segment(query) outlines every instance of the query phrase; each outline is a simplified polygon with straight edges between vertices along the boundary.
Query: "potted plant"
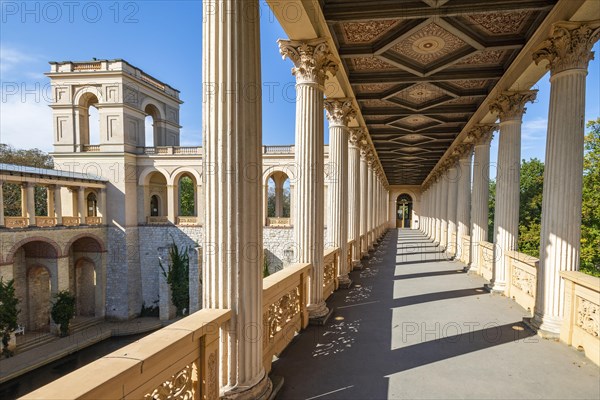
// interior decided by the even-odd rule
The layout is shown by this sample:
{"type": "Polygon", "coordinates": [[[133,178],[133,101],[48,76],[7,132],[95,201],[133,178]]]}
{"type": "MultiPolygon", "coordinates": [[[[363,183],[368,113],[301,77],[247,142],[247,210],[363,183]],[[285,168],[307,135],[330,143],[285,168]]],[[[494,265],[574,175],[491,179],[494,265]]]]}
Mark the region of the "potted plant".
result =
{"type": "Polygon", "coordinates": [[[18,315],[20,311],[17,307],[19,302],[15,294],[14,280],[10,280],[5,283],[1,277],[0,280],[0,334],[2,345],[1,354],[7,357],[11,357],[13,354],[10,344],[13,333],[18,327],[18,315]]]}
{"type": "Polygon", "coordinates": [[[54,322],[59,325],[60,333],[60,337],[66,337],[69,333],[69,324],[75,313],[75,296],[67,290],[63,290],[54,295],[54,302],[51,311],[51,316],[54,322]]]}

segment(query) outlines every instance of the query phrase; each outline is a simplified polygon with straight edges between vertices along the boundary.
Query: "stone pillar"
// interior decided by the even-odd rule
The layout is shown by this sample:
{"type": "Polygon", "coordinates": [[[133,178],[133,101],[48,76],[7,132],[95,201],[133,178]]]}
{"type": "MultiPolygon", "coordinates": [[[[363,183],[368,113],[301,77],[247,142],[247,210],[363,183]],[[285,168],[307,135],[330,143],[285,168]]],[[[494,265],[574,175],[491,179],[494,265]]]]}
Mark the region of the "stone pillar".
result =
{"type": "Polygon", "coordinates": [[[525,104],[535,99],[537,91],[514,91],[501,93],[495,101],[490,104],[490,111],[498,114],[500,122],[500,130],[498,150],[494,230],[494,264],[491,288],[494,292],[504,293],[507,287],[508,275],[508,267],[505,257],[507,251],[517,250],[518,233],[519,225],[521,133],[522,115],[526,112],[525,104]]]}
{"type": "Polygon", "coordinates": [[[448,199],[449,177],[448,170],[444,168],[444,171],[441,177],[440,185],[440,246],[442,250],[446,251],[448,246],[448,199]]]}
{"type": "Polygon", "coordinates": [[[62,219],[63,215],[62,208],[62,198],[61,193],[62,187],[57,185],[54,189],[54,203],[55,217],[57,221],[57,225],[62,225],[63,223],[62,219]]]}
{"type": "Polygon", "coordinates": [[[448,184],[447,201],[447,212],[448,220],[447,224],[448,228],[447,233],[447,249],[448,255],[455,256],[456,254],[456,250],[457,240],[453,242],[452,234],[457,235],[457,204],[459,171],[455,161],[448,170],[447,178],[448,184]]]}
{"type": "Polygon", "coordinates": [[[360,188],[361,192],[360,209],[360,233],[364,238],[361,242],[361,257],[367,254],[368,250],[368,241],[366,237],[368,230],[368,165],[369,151],[363,140],[361,144],[360,165],[360,188]]]}
{"type": "Polygon", "coordinates": [[[85,191],[85,187],[81,186],[77,188],[77,205],[79,221],[80,225],[84,225],[86,221],[85,220],[87,215],[86,208],[85,191]]]}
{"type": "Polygon", "coordinates": [[[367,247],[369,251],[373,248],[372,235],[372,220],[373,198],[372,194],[373,192],[373,173],[372,166],[373,168],[374,159],[371,152],[369,153],[369,157],[367,160],[368,171],[367,172],[367,205],[366,209],[367,215],[367,247]]]}
{"type": "Polygon", "coordinates": [[[167,185],[166,190],[167,188],[167,215],[168,221],[172,224],[176,224],[177,220],[178,212],[178,185],[167,185]]]}
{"type": "Polygon", "coordinates": [[[294,226],[295,205],[296,200],[295,199],[296,196],[295,187],[291,182],[291,179],[290,181],[290,226],[294,226]]]}
{"type": "Polygon", "coordinates": [[[52,185],[46,187],[47,193],[47,216],[53,218],[55,214],[54,209],[55,205],[54,204],[54,197],[55,187],[52,185]]]}
{"type": "Polygon", "coordinates": [[[497,129],[497,125],[477,125],[470,134],[475,145],[474,150],[473,179],[471,217],[472,230],[471,237],[471,268],[478,268],[477,262],[478,256],[479,243],[488,240],[489,206],[489,176],[490,154],[490,144],[493,137],[493,131],[497,129]]]}
{"type": "Polygon", "coordinates": [[[470,218],[471,196],[471,164],[472,150],[471,145],[467,144],[459,150],[461,154],[459,161],[460,172],[459,179],[457,183],[458,188],[457,199],[457,247],[456,258],[461,259],[465,251],[467,256],[470,254],[470,250],[461,248],[463,243],[462,237],[470,234],[470,218]]]}
{"type": "Polygon", "coordinates": [[[25,193],[24,201],[22,201],[22,205],[24,202],[25,208],[24,207],[25,215],[28,219],[29,226],[36,226],[35,213],[35,186],[32,182],[28,182],[23,184],[24,190],[22,190],[22,194],[25,193]]]}
{"type": "Polygon", "coordinates": [[[356,113],[352,103],[352,99],[327,99],[324,103],[329,123],[329,171],[330,181],[328,189],[328,218],[326,243],[334,247],[339,247],[340,255],[338,263],[338,280],[341,286],[348,287],[352,284],[348,275],[350,268],[347,261],[348,247],[348,209],[349,205],[348,198],[348,143],[349,137],[348,122],[355,117],[356,113]]]}
{"type": "Polygon", "coordinates": [[[105,225],[108,224],[107,211],[107,202],[106,189],[104,188],[100,188],[99,191],[99,211],[101,215],[102,219],[102,223],[105,225]]]}
{"type": "Polygon", "coordinates": [[[361,162],[360,151],[360,144],[364,135],[364,128],[355,128],[350,130],[349,142],[348,165],[348,217],[349,215],[348,227],[349,239],[354,241],[354,245],[352,253],[352,269],[356,267],[360,262],[361,254],[360,238],[361,228],[361,189],[363,189],[360,185],[360,166],[361,162]]]}
{"type": "Polygon", "coordinates": [[[203,7],[203,86],[204,90],[203,123],[203,172],[205,204],[203,259],[203,308],[232,309],[232,318],[224,329],[216,358],[220,361],[216,369],[220,371],[221,399],[268,399],[273,387],[263,367],[262,327],[263,323],[262,286],[263,246],[261,201],[262,159],[261,81],[260,60],[259,6],[257,1],[226,2],[227,7],[203,7]]]}
{"type": "Polygon", "coordinates": [[[593,59],[592,45],[600,38],[600,19],[588,23],[564,22],[554,23],[550,37],[533,55],[535,62],[548,61],[547,66],[551,73],[551,86],[545,161],[541,230],[541,252],[537,280],[536,300],[533,323],[542,335],[555,337],[559,335],[564,313],[564,284],[560,276],[560,271],[575,271],[579,269],[582,204],[582,183],[586,77],[589,60],[593,59]]]}
{"type": "Polygon", "coordinates": [[[333,60],[327,41],[320,39],[305,42],[280,40],[279,45],[282,55],[291,59],[294,64],[292,72],[296,77],[297,83],[296,87],[297,93],[295,139],[295,163],[297,171],[296,184],[297,199],[294,220],[294,237],[297,248],[296,261],[300,263],[311,263],[313,267],[310,279],[308,312],[311,319],[325,317],[329,312],[323,296],[324,250],[324,125],[323,113],[324,103],[323,97],[324,87],[327,72],[335,74],[339,68],[333,60]]]}
{"type": "Polygon", "coordinates": [[[4,226],[5,225],[4,212],[4,203],[3,186],[4,182],[0,180],[0,226],[4,226]]]}

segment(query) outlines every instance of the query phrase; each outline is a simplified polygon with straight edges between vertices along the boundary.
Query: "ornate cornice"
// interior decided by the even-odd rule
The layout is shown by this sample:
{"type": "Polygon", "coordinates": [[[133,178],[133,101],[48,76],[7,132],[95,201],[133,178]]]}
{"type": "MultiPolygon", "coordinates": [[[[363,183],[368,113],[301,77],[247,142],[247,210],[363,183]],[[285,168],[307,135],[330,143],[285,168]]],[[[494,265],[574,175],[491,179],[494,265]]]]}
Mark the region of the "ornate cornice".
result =
{"type": "Polygon", "coordinates": [[[520,120],[526,111],[525,103],[535,100],[538,90],[527,90],[525,91],[506,91],[501,93],[489,106],[491,112],[497,114],[501,122],[511,120],[520,120]]]}
{"type": "Polygon", "coordinates": [[[282,40],[278,40],[279,49],[283,59],[288,58],[295,64],[292,69],[292,73],[296,78],[298,83],[309,83],[318,84],[321,88],[327,78],[327,72],[334,76],[340,68],[334,59],[326,40],[324,39],[318,39],[306,41],[282,40]]]}
{"type": "Polygon", "coordinates": [[[327,112],[327,118],[329,122],[329,126],[340,126],[347,127],[350,120],[356,117],[356,110],[353,104],[352,99],[348,98],[341,99],[325,99],[324,103],[324,107],[327,112]]]}
{"type": "Polygon", "coordinates": [[[553,74],[570,69],[582,69],[587,70],[589,62],[594,58],[594,54],[591,50],[595,42],[600,39],[600,20],[582,23],[578,22],[562,21],[553,24],[550,38],[541,43],[539,47],[533,52],[532,57],[537,66],[543,60],[549,61],[546,67],[553,74]]]}
{"type": "Polygon", "coordinates": [[[366,129],[361,127],[359,128],[352,128],[348,131],[350,132],[349,137],[349,145],[355,147],[359,148],[361,147],[361,143],[365,137],[366,133],[366,129]]]}

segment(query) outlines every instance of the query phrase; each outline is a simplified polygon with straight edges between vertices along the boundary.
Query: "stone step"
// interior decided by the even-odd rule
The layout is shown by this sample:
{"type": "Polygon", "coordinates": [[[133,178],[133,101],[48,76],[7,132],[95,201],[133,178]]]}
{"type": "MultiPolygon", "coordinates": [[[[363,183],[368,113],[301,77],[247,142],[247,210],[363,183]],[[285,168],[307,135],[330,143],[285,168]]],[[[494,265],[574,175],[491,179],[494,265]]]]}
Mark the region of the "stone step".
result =
{"type": "Polygon", "coordinates": [[[36,347],[40,346],[58,339],[57,336],[50,333],[38,333],[35,337],[29,338],[25,341],[17,345],[16,349],[16,353],[21,353],[36,347]]]}

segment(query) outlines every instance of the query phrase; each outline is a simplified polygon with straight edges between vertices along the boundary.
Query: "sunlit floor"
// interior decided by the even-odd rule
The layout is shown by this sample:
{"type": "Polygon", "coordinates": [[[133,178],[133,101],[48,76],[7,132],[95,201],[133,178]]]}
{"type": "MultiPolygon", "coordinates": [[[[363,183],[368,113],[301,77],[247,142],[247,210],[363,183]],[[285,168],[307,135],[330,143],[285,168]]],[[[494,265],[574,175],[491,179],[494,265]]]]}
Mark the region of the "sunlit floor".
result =
{"type": "Polygon", "coordinates": [[[284,377],[285,383],[277,399],[454,399],[461,398],[484,399],[600,399],[600,370],[581,354],[561,343],[544,340],[536,336],[520,322],[527,312],[508,298],[490,294],[483,290],[484,279],[463,273],[463,264],[445,259],[442,253],[417,230],[393,230],[388,233],[364,268],[351,274],[354,284],[350,289],[336,291],[328,301],[329,306],[335,308],[335,314],[324,327],[309,326],[284,352],[274,364],[272,374],[284,377]]]}

